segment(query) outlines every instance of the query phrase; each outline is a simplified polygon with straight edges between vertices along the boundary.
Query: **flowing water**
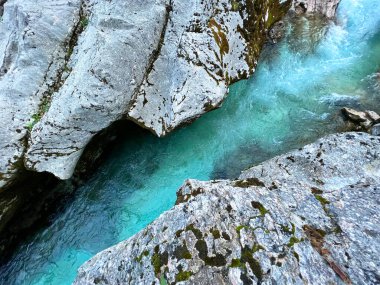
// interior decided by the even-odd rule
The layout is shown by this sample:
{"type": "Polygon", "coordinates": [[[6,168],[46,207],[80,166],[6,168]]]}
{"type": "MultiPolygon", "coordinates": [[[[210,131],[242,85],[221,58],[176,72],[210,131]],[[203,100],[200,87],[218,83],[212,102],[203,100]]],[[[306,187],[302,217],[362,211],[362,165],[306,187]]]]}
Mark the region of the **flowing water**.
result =
{"type": "Polygon", "coordinates": [[[130,138],[116,146],[111,155],[89,181],[76,192],[73,200],[56,216],[50,225],[36,234],[21,245],[10,261],[0,269],[0,284],[70,284],[74,278],[78,267],[97,252],[133,235],[174,204],[176,190],[186,178],[194,178],[203,180],[236,177],[244,168],[291,149],[299,147],[321,136],[340,130],[342,123],[338,110],[345,105],[364,109],[368,108],[380,111],[380,71],[380,0],[342,0],[336,23],[323,21],[317,18],[301,19],[288,23],[286,36],[279,44],[265,48],[256,73],[250,80],[240,82],[231,87],[230,94],[222,108],[206,115],[189,126],[177,131],[165,138],[159,139],[144,131],[134,131],[130,138]]]}

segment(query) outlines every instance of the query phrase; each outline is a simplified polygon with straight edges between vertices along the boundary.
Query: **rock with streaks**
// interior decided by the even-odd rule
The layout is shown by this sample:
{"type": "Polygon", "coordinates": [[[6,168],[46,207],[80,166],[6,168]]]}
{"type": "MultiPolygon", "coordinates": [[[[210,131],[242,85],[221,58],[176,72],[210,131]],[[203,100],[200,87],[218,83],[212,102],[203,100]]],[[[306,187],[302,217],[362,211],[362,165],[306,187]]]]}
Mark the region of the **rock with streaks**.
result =
{"type": "Polygon", "coordinates": [[[26,144],[26,136],[28,129],[32,127],[33,120],[39,116],[39,108],[44,108],[44,102],[53,90],[57,80],[62,75],[64,64],[68,51],[68,44],[75,30],[75,25],[80,19],[80,8],[81,0],[40,0],[37,5],[35,1],[15,0],[0,1],[1,10],[0,31],[0,120],[2,124],[0,131],[0,190],[10,183],[15,174],[23,167],[23,156],[26,144]]]}
{"type": "MultiPolygon", "coordinates": [[[[270,29],[290,8],[292,0],[244,0],[240,1],[222,0],[191,1],[177,0],[108,1],[102,0],[47,0],[40,1],[2,0],[0,4],[2,16],[0,27],[0,105],[6,111],[0,114],[3,124],[0,133],[0,188],[9,184],[20,169],[42,172],[49,172],[62,179],[66,179],[71,176],[86,146],[95,135],[121,119],[129,119],[161,136],[219,106],[227,94],[229,84],[250,76],[255,68],[260,51],[270,29]]],[[[330,7],[332,2],[320,0],[309,6],[309,12],[317,12],[322,9],[316,7],[330,7]]]]}
{"type": "Polygon", "coordinates": [[[88,24],[78,39],[78,43],[68,64],[69,73],[62,86],[52,97],[50,108],[32,130],[25,161],[27,168],[39,172],[47,171],[64,180],[71,176],[84,149],[93,136],[117,120],[127,118],[161,136],[181,125],[220,105],[226,94],[229,83],[247,77],[253,72],[261,47],[265,41],[268,28],[286,13],[290,2],[280,4],[278,0],[260,0],[254,5],[249,1],[232,2],[228,0],[218,1],[149,0],[139,1],[122,1],[108,2],[100,1],[90,1],[88,24]]]}
{"type": "Polygon", "coordinates": [[[311,14],[309,13],[316,14],[320,14],[327,17],[328,18],[332,18],[335,16],[338,5],[340,1],[341,0],[294,0],[292,6],[292,10],[296,12],[295,13],[299,15],[304,14],[311,14]]]}
{"type": "Polygon", "coordinates": [[[379,280],[380,250],[379,202],[380,188],[380,138],[364,133],[343,133],[329,136],[298,150],[272,159],[242,173],[238,180],[211,181],[207,182],[189,180],[178,190],[176,206],[162,215],[143,230],[131,238],[98,254],[80,268],[74,284],[172,284],[182,282],[181,284],[377,284],[379,280]]]}
{"type": "Polygon", "coordinates": [[[170,11],[165,1],[148,0],[136,1],[92,1],[88,8],[90,16],[84,19],[86,26],[78,38],[67,66],[68,73],[61,87],[53,94],[50,106],[40,121],[33,127],[25,159],[26,168],[39,172],[48,171],[62,179],[70,178],[84,149],[94,135],[107,127],[115,121],[121,119],[126,112],[142,81],[154,60],[167,25],[170,11]]]}

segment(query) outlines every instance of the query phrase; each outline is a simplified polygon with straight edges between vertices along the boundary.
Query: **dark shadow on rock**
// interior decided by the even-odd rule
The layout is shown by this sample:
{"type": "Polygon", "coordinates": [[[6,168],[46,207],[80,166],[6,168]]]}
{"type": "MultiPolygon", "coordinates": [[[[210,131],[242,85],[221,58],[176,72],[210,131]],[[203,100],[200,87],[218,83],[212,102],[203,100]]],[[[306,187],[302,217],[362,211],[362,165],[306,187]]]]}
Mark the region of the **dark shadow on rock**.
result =
{"type": "Polygon", "coordinates": [[[93,176],[95,172],[107,159],[112,152],[114,148],[118,148],[126,139],[140,136],[144,137],[148,132],[131,122],[125,120],[121,120],[114,123],[109,127],[95,136],[86,148],[79,162],[72,178],[65,181],[61,181],[49,173],[38,173],[25,170],[21,172],[17,181],[9,188],[0,193],[0,264],[6,263],[18,247],[25,241],[26,241],[38,231],[49,226],[54,221],[56,216],[63,212],[74,201],[76,190],[93,176]]]}

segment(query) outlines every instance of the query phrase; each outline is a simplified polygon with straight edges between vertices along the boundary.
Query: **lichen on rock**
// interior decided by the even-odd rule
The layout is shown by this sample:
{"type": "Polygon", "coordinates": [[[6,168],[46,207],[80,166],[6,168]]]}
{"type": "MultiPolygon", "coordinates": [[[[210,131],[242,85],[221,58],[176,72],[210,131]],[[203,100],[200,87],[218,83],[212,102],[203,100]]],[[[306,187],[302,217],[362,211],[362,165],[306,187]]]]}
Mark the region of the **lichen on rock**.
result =
{"type": "Polygon", "coordinates": [[[180,282],[184,284],[203,284],[211,278],[215,284],[376,284],[378,278],[380,235],[377,199],[380,192],[380,138],[363,133],[343,133],[326,137],[291,153],[276,157],[243,172],[238,181],[225,180],[204,182],[189,179],[178,191],[176,205],[136,235],[125,241],[98,254],[80,268],[75,284],[92,284],[97,279],[99,284],[159,284],[163,280],[169,284],[180,282]]]}

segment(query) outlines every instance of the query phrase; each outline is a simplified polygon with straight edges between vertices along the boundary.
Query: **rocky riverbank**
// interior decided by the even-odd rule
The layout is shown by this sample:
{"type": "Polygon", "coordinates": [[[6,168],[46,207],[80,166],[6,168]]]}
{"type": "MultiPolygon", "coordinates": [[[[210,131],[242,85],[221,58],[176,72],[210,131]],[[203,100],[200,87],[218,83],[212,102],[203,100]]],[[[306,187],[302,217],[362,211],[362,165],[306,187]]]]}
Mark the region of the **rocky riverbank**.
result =
{"type": "MultiPolygon", "coordinates": [[[[36,5],[33,1],[9,0],[1,2],[0,43],[0,118],[3,124],[0,130],[0,234],[11,222],[15,215],[24,209],[29,200],[38,200],[39,206],[56,180],[45,173],[51,173],[62,179],[70,178],[88,144],[98,144],[83,157],[87,165],[93,164],[96,157],[100,157],[107,140],[112,139],[113,122],[128,119],[160,136],[220,105],[226,94],[230,83],[247,77],[254,71],[259,53],[266,39],[268,29],[286,13],[290,6],[290,1],[267,0],[257,1],[252,5],[251,1],[194,1],[170,0],[119,1],[113,2],[97,0],[41,1],[36,5]],[[41,171],[41,176],[32,174],[41,171]],[[45,180],[54,183],[46,185],[45,180]]],[[[0,252],[3,247],[0,236],[0,252]]],[[[8,234],[3,240],[11,240],[8,234]]]]}
{"type": "Polygon", "coordinates": [[[172,284],[178,282],[186,284],[375,284],[379,281],[378,269],[380,262],[378,255],[380,240],[378,201],[380,186],[380,138],[364,133],[343,133],[329,136],[293,152],[277,157],[243,172],[238,180],[229,180],[204,182],[189,180],[178,190],[176,206],[162,215],[145,229],[130,239],[100,253],[80,268],[75,284],[172,284]]]}
{"type": "Polygon", "coordinates": [[[63,1],[59,0],[39,2],[38,6],[28,1],[11,0],[0,2],[1,9],[0,34],[0,103],[4,110],[0,114],[3,125],[0,131],[0,190],[13,183],[23,169],[40,172],[49,172],[62,179],[70,178],[86,146],[95,135],[108,127],[117,120],[128,119],[161,136],[219,106],[227,94],[229,84],[249,76],[254,72],[258,57],[271,27],[285,15],[289,8],[299,13],[320,13],[331,18],[335,13],[338,0],[327,2],[320,1],[298,2],[273,0],[247,1],[207,1],[197,2],[177,0],[115,2],[84,0],[63,1]]]}
{"type": "Polygon", "coordinates": [[[0,134],[0,186],[4,187],[13,181],[24,167],[37,172],[49,172],[62,179],[70,178],[84,149],[94,136],[115,121],[122,119],[129,119],[161,136],[219,106],[225,97],[230,83],[249,76],[254,71],[261,48],[271,25],[282,18],[291,5],[290,1],[268,0],[252,1],[210,1],[154,0],[116,2],[83,0],[65,1],[42,1],[37,6],[30,1],[9,0],[3,6],[4,10],[0,27],[0,63],[0,101],[4,111],[0,113],[3,124],[0,134]]]}
{"type": "MultiPolygon", "coordinates": [[[[128,119],[156,133],[162,135],[220,105],[226,94],[230,83],[249,76],[254,70],[260,50],[267,37],[268,29],[284,15],[291,5],[289,1],[265,0],[252,5],[250,1],[221,1],[217,3],[205,1],[198,5],[182,1],[143,1],[127,3],[113,3],[101,1],[41,1],[37,6],[29,1],[9,0],[0,2],[0,63],[0,104],[3,108],[0,114],[3,125],[0,131],[0,233],[12,223],[12,235],[19,233],[19,223],[14,221],[15,214],[28,208],[46,208],[44,198],[53,196],[48,191],[58,182],[48,172],[65,179],[71,176],[83,152],[90,142],[96,146],[87,153],[79,173],[100,156],[108,140],[112,140],[114,134],[110,127],[114,121],[128,119]],[[35,171],[43,173],[36,176],[35,171]]],[[[309,8],[303,12],[321,12],[330,17],[337,7],[331,7],[329,13],[309,8]]],[[[10,240],[7,233],[1,240],[10,240]]]]}

